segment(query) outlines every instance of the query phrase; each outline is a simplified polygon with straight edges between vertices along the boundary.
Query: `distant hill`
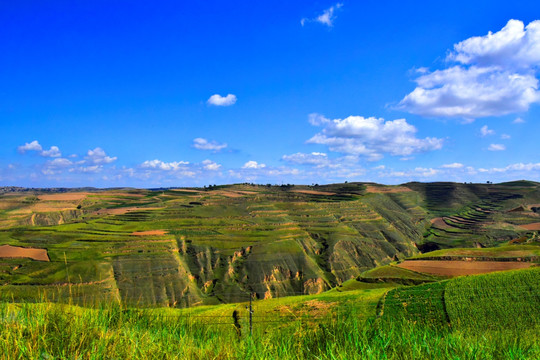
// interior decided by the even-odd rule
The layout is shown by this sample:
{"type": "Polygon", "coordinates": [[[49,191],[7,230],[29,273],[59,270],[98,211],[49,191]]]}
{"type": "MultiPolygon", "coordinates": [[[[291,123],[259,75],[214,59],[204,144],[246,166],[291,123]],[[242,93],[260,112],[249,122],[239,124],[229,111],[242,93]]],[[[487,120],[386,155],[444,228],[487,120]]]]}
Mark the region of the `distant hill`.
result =
{"type": "Polygon", "coordinates": [[[59,299],[69,296],[80,303],[109,300],[152,306],[183,306],[239,301],[252,291],[260,298],[321,292],[357,276],[366,270],[424,252],[457,247],[486,247],[525,242],[540,230],[540,184],[528,180],[500,184],[410,183],[392,187],[370,183],[351,183],[307,186],[295,185],[272,186],[241,184],[195,188],[142,189],[44,189],[0,188],[0,245],[11,245],[9,251],[26,257],[6,257],[0,252],[0,280],[3,295],[23,300],[36,300],[43,296],[59,299]],[[29,259],[29,252],[12,247],[46,249],[50,262],[29,259]]]}

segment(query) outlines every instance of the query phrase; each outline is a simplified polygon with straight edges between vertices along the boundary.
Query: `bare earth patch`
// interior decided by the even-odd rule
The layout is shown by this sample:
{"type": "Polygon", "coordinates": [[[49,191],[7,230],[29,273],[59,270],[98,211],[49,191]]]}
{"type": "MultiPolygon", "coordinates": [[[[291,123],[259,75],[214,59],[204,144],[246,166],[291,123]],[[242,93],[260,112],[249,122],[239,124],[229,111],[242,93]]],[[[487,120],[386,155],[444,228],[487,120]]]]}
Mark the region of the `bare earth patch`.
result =
{"type": "Polygon", "coordinates": [[[458,276],[480,274],[499,271],[528,268],[533,265],[532,263],[522,262],[518,262],[484,261],[465,261],[427,260],[409,260],[396,265],[399,267],[418,272],[436,275],[449,276],[458,276]]]}
{"type": "Polygon", "coordinates": [[[307,194],[316,195],[329,195],[327,196],[335,195],[335,193],[331,192],[318,191],[312,190],[292,190],[292,192],[307,194]]]}
{"type": "Polygon", "coordinates": [[[452,228],[450,225],[446,224],[443,217],[440,217],[432,219],[430,221],[432,225],[440,229],[447,229],[452,228]]]}
{"type": "Polygon", "coordinates": [[[412,191],[412,190],[406,187],[397,186],[387,187],[375,186],[371,185],[367,185],[365,190],[369,193],[393,193],[408,192],[412,191]]]}
{"type": "Polygon", "coordinates": [[[81,192],[75,192],[73,193],[66,193],[52,194],[48,194],[38,195],[39,200],[48,201],[75,201],[84,199],[86,196],[90,194],[91,193],[81,192]]]}
{"type": "Polygon", "coordinates": [[[536,222],[538,223],[532,223],[524,225],[521,225],[522,228],[529,230],[540,230],[540,222],[536,222]]]}
{"type": "Polygon", "coordinates": [[[14,246],[8,245],[2,245],[0,248],[0,258],[29,258],[34,260],[43,261],[50,261],[46,249],[28,248],[14,246]]]}
{"type": "Polygon", "coordinates": [[[147,231],[136,231],[131,234],[132,235],[140,236],[155,235],[165,235],[167,232],[164,230],[149,230],[147,231]]]}

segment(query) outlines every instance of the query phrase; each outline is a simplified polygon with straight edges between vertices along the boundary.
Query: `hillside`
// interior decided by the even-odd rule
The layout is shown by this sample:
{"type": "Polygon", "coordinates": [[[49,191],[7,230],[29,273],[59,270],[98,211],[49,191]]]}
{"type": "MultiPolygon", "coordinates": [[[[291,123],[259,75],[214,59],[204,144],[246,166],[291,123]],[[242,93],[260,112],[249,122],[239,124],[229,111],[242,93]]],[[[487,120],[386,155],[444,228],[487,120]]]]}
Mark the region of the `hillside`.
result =
{"type": "Polygon", "coordinates": [[[0,264],[0,282],[3,296],[19,300],[58,299],[69,298],[82,305],[105,300],[144,306],[185,306],[240,301],[252,290],[258,298],[318,293],[345,282],[374,267],[437,249],[498,246],[502,244],[525,243],[535,239],[540,221],[540,184],[525,181],[500,184],[410,183],[397,186],[357,183],[316,186],[267,186],[246,184],[183,189],[79,189],[71,191],[64,189],[43,191],[34,189],[8,188],[0,196],[0,247],[0,264]],[[47,251],[37,262],[28,251],[47,251]]]}

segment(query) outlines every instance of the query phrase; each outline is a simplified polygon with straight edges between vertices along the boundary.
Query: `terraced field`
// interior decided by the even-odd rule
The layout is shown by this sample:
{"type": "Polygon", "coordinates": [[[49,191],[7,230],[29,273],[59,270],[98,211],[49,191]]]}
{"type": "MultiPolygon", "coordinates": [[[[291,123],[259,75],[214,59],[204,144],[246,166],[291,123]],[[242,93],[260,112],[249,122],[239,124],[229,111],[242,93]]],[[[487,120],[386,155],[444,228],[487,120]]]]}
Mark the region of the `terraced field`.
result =
{"type": "Polygon", "coordinates": [[[261,299],[285,295],[318,293],[344,283],[367,270],[434,249],[473,246],[493,246],[508,242],[525,243],[536,241],[536,232],[521,226],[539,221],[533,205],[540,203],[538,184],[529,182],[493,185],[453,184],[448,183],[430,184],[409,183],[398,187],[356,183],[319,186],[266,186],[243,184],[205,188],[140,190],[134,189],[59,189],[55,192],[29,189],[0,194],[0,246],[5,245],[46,250],[50,262],[36,261],[26,258],[0,257],[0,282],[3,296],[20,300],[34,301],[44,298],[69,299],[83,305],[103,301],[121,301],[132,305],[177,307],[239,301],[252,291],[261,299]]]}

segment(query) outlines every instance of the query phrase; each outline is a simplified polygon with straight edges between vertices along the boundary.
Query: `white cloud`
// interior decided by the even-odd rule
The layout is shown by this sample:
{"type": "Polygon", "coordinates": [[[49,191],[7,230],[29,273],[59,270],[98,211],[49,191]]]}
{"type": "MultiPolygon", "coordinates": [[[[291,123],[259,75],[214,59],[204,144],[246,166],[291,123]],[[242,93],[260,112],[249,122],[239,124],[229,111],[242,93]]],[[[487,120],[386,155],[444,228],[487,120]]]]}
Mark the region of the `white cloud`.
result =
{"type": "Polygon", "coordinates": [[[485,36],[469,38],[455,45],[454,50],[447,57],[447,61],[454,61],[459,64],[445,69],[426,73],[416,79],[417,87],[400,101],[399,107],[413,113],[429,117],[459,117],[470,120],[481,117],[496,116],[527,111],[532,103],[540,102],[540,96],[536,74],[540,65],[540,21],[531,22],[525,29],[521,21],[510,20],[504,28],[495,34],[491,33],[485,36]]]}
{"type": "Polygon", "coordinates": [[[472,37],[454,45],[454,51],[448,55],[448,59],[459,62],[463,64],[471,64],[475,63],[484,66],[491,66],[493,65],[505,67],[527,69],[533,66],[540,64],[540,20],[532,21],[526,28],[522,21],[512,19],[499,31],[495,33],[489,32],[484,36],[478,36],[472,37]]]}
{"type": "Polygon", "coordinates": [[[49,150],[45,150],[41,151],[40,155],[46,157],[58,157],[62,156],[62,155],[58,147],[56,146],[51,146],[49,150]]]}
{"type": "Polygon", "coordinates": [[[55,158],[55,159],[48,162],[47,163],[48,166],[57,167],[67,167],[73,165],[73,163],[69,160],[65,158],[55,158]]]}
{"type": "Polygon", "coordinates": [[[314,152],[308,154],[299,152],[294,154],[288,155],[284,155],[281,159],[287,162],[302,165],[310,165],[323,166],[328,165],[329,161],[328,157],[326,153],[314,152]]]}
{"type": "Polygon", "coordinates": [[[93,164],[108,164],[113,162],[118,159],[116,158],[118,157],[113,157],[107,156],[107,155],[104,150],[99,147],[97,147],[93,150],[88,150],[87,155],[85,158],[87,162],[89,162],[93,164]]]}
{"type": "Polygon", "coordinates": [[[195,138],[193,141],[193,147],[200,150],[208,150],[212,151],[217,152],[227,147],[227,143],[222,143],[222,144],[215,141],[208,141],[207,139],[201,138],[195,138]]]}
{"type": "Polygon", "coordinates": [[[204,160],[202,163],[205,170],[216,171],[220,169],[221,165],[214,162],[210,160],[204,160]]]}
{"type": "Polygon", "coordinates": [[[309,119],[310,123],[316,125],[324,127],[322,131],[313,136],[307,143],[327,145],[331,151],[362,156],[370,160],[380,160],[385,153],[392,155],[407,156],[416,153],[440,149],[443,144],[443,139],[428,137],[420,140],[414,135],[417,131],[415,127],[407,123],[405,119],[399,119],[391,121],[386,121],[381,118],[365,118],[361,116],[350,116],[344,119],[337,119],[333,120],[327,119],[320,115],[312,114],[309,119]]]}
{"type": "Polygon", "coordinates": [[[261,163],[260,165],[258,162],[252,160],[247,162],[242,166],[242,169],[261,169],[266,167],[266,165],[261,163]]]}
{"type": "Polygon", "coordinates": [[[463,164],[459,163],[455,162],[457,163],[445,164],[441,166],[442,168],[451,169],[456,169],[463,168],[464,166],[463,164]]]}
{"type": "Polygon", "coordinates": [[[317,22],[321,24],[325,25],[329,27],[332,27],[334,22],[336,18],[335,11],[340,8],[344,5],[342,3],[338,3],[325,10],[324,9],[323,13],[314,18],[310,19],[306,18],[301,19],[301,25],[304,26],[306,22],[317,22]]]}
{"type": "Polygon", "coordinates": [[[59,157],[62,155],[58,147],[56,146],[51,146],[49,150],[44,150],[37,140],[33,141],[24,145],[18,147],[18,152],[22,154],[23,154],[29,151],[34,151],[38,152],[41,156],[46,157],[59,157]]]}
{"type": "Polygon", "coordinates": [[[511,136],[507,134],[502,134],[501,137],[501,139],[506,140],[511,138],[511,136]]]}
{"type": "Polygon", "coordinates": [[[35,140],[29,143],[24,143],[26,144],[18,147],[18,152],[23,153],[27,152],[28,151],[42,151],[42,147],[37,140],[35,140]]]}
{"type": "Polygon", "coordinates": [[[511,122],[514,124],[520,124],[525,123],[525,120],[520,117],[517,118],[511,122]]]}
{"type": "Polygon", "coordinates": [[[506,150],[506,146],[502,144],[490,144],[488,148],[489,151],[502,151],[506,150]]]}
{"type": "Polygon", "coordinates": [[[495,131],[490,129],[489,129],[487,125],[485,125],[481,128],[480,133],[481,131],[481,136],[484,137],[495,134],[495,131]]]}
{"type": "Polygon", "coordinates": [[[141,168],[152,169],[162,170],[167,171],[173,171],[184,170],[186,165],[190,164],[189,163],[189,162],[182,161],[176,162],[164,162],[157,159],[153,160],[149,160],[145,161],[141,164],[141,168]]]}
{"type": "Polygon", "coordinates": [[[229,94],[224,97],[218,94],[214,94],[207,100],[207,104],[209,105],[218,106],[230,106],[236,103],[237,99],[236,95],[230,94],[229,94]]]}

